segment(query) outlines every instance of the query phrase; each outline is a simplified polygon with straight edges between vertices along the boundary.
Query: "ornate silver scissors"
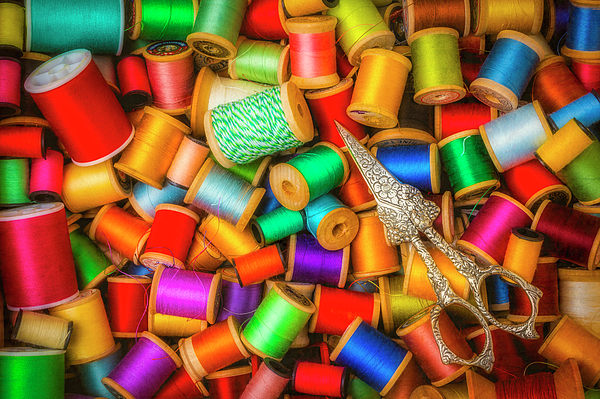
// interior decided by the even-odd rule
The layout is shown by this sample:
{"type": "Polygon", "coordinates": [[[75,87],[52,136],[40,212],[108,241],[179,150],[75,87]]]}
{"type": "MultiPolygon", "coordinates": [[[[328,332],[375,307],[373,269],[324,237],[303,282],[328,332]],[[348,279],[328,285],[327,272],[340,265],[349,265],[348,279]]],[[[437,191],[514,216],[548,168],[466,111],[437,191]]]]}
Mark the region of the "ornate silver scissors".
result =
{"type": "Polygon", "coordinates": [[[335,120],[338,131],[377,202],[377,212],[386,229],[386,235],[390,244],[395,245],[405,242],[411,242],[427,267],[427,275],[437,297],[437,302],[431,311],[431,319],[434,335],[444,364],[454,363],[480,367],[489,373],[495,360],[493,352],[491,335],[488,322],[501,329],[526,339],[535,339],[539,337],[534,327],[542,292],[519,276],[497,265],[479,266],[464,254],[446,242],[432,226],[439,213],[439,208],[435,203],[424,199],[420,191],[413,186],[399,182],[356,138],[335,120]],[[478,320],[485,332],[485,345],[481,352],[472,359],[464,359],[459,357],[448,348],[441,335],[439,328],[439,316],[442,309],[452,305],[459,305],[469,310],[478,320]],[[507,277],[513,281],[527,293],[532,311],[528,319],[523,323],[511,325],[503,324],[490,314],[483,301],[481,294],[481,288],[486,278],[495,274],[507,277]],[[419,235],[419,231],[424,233],[429,240],[450,259],[459,272],[466,278],[474,295],[476,307],[456,294],[451,288],[448,280],[440,271],[419,235]]]}

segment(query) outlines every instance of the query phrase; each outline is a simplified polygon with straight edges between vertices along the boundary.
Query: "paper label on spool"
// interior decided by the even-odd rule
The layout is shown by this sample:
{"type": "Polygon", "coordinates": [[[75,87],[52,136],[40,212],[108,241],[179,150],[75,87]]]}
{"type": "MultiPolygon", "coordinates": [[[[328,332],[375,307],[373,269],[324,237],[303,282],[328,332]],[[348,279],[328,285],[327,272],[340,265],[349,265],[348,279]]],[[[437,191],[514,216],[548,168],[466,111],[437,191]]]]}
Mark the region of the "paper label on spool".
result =
{"type": "Polygon", "coordinates": [[[224,60],[216,59],[207,56],[201,53],[195,52],[193,59],[194,61],[194,65],[196,72],[200,71],[204,67],[208,66],[211,70],[217,73],[228,69],[229,60],[225,59],[224,60]]]}
{"type": "Polygon", "coordinates": [[[120,184],[122,188],[126,191],[130,191],[132,186],[132,182],[128,175],[121,171],[115,169],[119,184],[120,184]]]}
{"type": "Polygon", "coordinates": [[[183,53],[189,49],[187,43],[183,41],[162,41],[150,45],[146,48],[146,52],[150,55],[154,56],[161,57],[171,56],[183,53]]]}

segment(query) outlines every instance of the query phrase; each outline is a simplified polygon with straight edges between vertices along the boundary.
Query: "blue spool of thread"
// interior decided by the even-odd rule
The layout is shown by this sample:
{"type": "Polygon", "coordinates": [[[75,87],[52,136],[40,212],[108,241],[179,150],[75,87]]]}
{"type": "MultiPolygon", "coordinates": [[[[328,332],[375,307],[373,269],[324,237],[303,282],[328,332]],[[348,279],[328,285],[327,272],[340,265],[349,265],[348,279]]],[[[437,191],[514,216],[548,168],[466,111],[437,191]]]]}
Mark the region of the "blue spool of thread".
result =
{"type": "Polygon", "coordinates": [[[264,215],[269,213],[282,206],[275,196],[271,187],[270,183],[269,174],[267,174],[265,178],[261,187],[265,189],[265,193],[258,206],[256,214],[259,215],[264,215]]]}
{"type": "Polygon", "coordinates": [[[76,371],[83,389],[83,393],[96,397],[111,397],[110,393],[101,382],[101,378],[108,376],[110,372],[114,369],[122,358],[121,349],[121,344],[117,343],[110,354],[98,360],[76,366],[76,371]]]}
{"type": "Polygon", "coordinates": [[[132,275],[146,276],[150,275],[154,273],[154,270],[152,270],[148,268],[142,264],[135,264],[134,262],[130,262],[128,267],[127,270],[127,274],[132,275]]]}
{"type": "Polygon", "coordinates": [[[149,222],[153,222],[155,215],[155,209],[157,205],[166,204],[182,205],[184,202],[184,198],[188,190],[176,186],[167,181],[166,180],[161,190],[159,190],[149,185],[142,182],[138,182],[134,185],[131,196],[129,200],[131,204],[138,214],[145,220],[149,222]]]}
{"type": "Polygon", "coordinates": [[[239,284],[234,267],[228,267],[219,270],[223,276],[221,293],[222,297],[222,309],[216,321],[218,322],[225,320],[231,315],[235,316],[241,325],[244,325],[247,320],[250,319],[261,302],[262,298],[263,286],[262,282],[251,284],[243,287],[239,284]]]}
{"type": "Polygon", "coordinates": [[[600,5],[596,2],[583,0],[579,1],[571,1],[569,5],[569,18],[567,28],[565,44],[560,51],[568,57],[580,59],[597,59],[600,55],[600,5]]]}
{"type": "Polygon", "coordinates": [[[509,286],[506,282],[501,279],[499,275],[493,275],[485,280],[488,298],[489,303],[492,311],[503,311],[509,309],[509,286]]]}
{"type": "Polygon", "coordinates": [[[330,359],[341,365],[349,367],[357,377],[385,396],[401,376],[402,372],[412,358],[412,354],[364,321],[358,316],[347,328],[335,349],[331,354],[330,359]]]}
{"type": "Polygon", "coordinates": [[[436,144],[421,145],[394,146],[384,147],[373,147],[372,152],[388,171],[393,174],[396,178],[402,182],[412,185],[422,191],[437,194],[440,190],[440,182],[441,172],[439,152],[436,144]]]}
{"type": "Polygon", "coordinates": [[[502,116],[483,125],[479,129],[487,150],[497,170],[501,173],[509,169],[535,158],[534,152],[551,136],[552,132],[541,107],[537,100],[533,102],[502,116]]]}
{"type": "Polygon", "coordinates": [[[470,85],[470,90],[477,99],[493,108],[508,112],[517,108],[518,102],[534,74],[539,62],[544,58],[545,52],[543,47],[532,38],[523,33],[509,30],[504,30],[498,34],[498,38],[480,70],[477,77],[470,85]]]}
{"type": "Polygon", "coordinates": [[[303,210],[306,216],[306,228],[318,241],[321,246],[328,250],[335,251],[343,248],[349,245],[351,241],[355,238],[358,231],[359,224],[357,215],[334,196],[330,194],[326,194],[309,202],[307,206],[303,210]]]}
{"type": "MultiPolygon", "coordinates": [[[[581,97],[570,103],[548,116],[548,122],[551,127],[555,131],[561,128],[572,119],[575,118],[585,126],[589,128],[600,120],[600,96],[594,89],[591,92],[581,97]]],[[[597,138],[599,137],[595,134],[597,138]]]]}

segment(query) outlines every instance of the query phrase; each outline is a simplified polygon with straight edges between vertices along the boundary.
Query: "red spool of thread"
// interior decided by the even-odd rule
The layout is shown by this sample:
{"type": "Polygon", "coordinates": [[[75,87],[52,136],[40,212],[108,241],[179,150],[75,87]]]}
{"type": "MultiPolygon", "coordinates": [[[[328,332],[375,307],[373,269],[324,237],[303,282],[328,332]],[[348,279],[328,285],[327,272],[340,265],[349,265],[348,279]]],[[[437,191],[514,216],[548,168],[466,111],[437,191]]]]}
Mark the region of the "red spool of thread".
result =
{"type": "Polygon", "coordinates": [[[121,90],[122,102],[125,109],[129,111],[134,109],[141,108],[152,103],[152,92],[144,58],[138,55],[128,55],[119,61],[116,68],[121,90]]]}
{"type": "Polygon", "coordinates": [[[0,211],[0,269],[7,307],[11,310],[38,310],[54,307],[74,299],[79,294],[65,211],[63,203],[37,204],[0,211]]]}
{"type": "Polygon", "coordinates": [[[240,35],[251,39],[262,40],[275,40],[286,39],[288,36],[288,31],[285,23],[286,19],[283,7],[283,1],[279,0],[253,0],[248,6],[245,13],[240,30],[240,35]]]}
{"type": "Polygon", "coordinates": [[[29,197],[32,201],[41,202],[60,202],[62,189],[64,157],[62,153],[53,150],[49,148],[46,152],[46,158],[34,158],[31,162],[29,192],[29,197]]]}
{"type": "Polygon", "coordinates": [[[278,244],[273,244],[253,252],[237,257],[233,260],[239,284],[243,287],[252,284],[260,282],[272,277],[280,275],[285,273],[287,269],[286,263],[284,259],[278,244]]]}
{"type": "Polygon", "coordinates": [[[146,247],[145,252],[141,255],[140,260],[146,267],[155,270],[160,264],[170,267],[185,268],[184,264],[195,233],[196,226],[199,222],[199,216],[194,212],[182,206],[170,204],[161,204],[155,207],[156,211],[150,234],[146,243],[146,247]]]}
{"type": "Polygon", "coordinates": [[[64,53],[49,60],[36,69],[26,80],[24,86],[49,122],[53,130],[69,154],[74,163],[80,166],[90,166],[106,161],[121,152],[134,137],[134,129],[110,87],[92,60],[91,53],[87,50],[79,49],[64,53]]]}
{"type": "MultiPolygon", "coordinates": [[[[476,79],[479,72],[483,64],[483,61],[479,62],[461,62],[461,71],[464,83],[468,88],[471,83],[476,79]]],[[[474,97],[470,91],[467,91],[465,98],[474,97]]],[[[460,38],[459,39],[459,50],[460,48],[460,38]]]]}
{"type": "Polygon", "coordinates": [[[530,209],[535,212],[544,200],[550,199],[554,202],[564,206],[570,203],[571,197],[571,191],[553,174],[549,171],[536,159],[535,159],[506,170],[503,174],[506,186],[516,200],[530,209]]]}
{"type": "Polygon", "coordinates": [[[208,396],[209,392],[201,381],[196,382],[190,377],[185,368],[181,367],[171,375],[167,381],[163,384],[159,390],[153,397],[153,399],[194,399],[208,396]]]}
{"type": "Polygon", "coordinates": [[[336,45],[336,59],[337,71],[338,75],[342,78],[349,78],[353,77],[356,73],[358,69],[358,67],[352,65],[349,61],[347,56],[342,48],[338,45],[336,45]]]}
{"type": "Polygon", "coordinates": [[[108,284],[107,293],[107,312],[113,336],[120,338],[130,338],[141,337],[141,333],[148,330],[148,309],[149,289],[152,282],[151,278],[144,276],[114,276],[107,279],[108,284]]]}
{"type": "Polygon", "coordinates": [[[598,90],[600,87],[600,62],[593,60],[576,60],[572,59],[571,62],[571,69],[573,73],[584,88],[587,92],[591,92],[592,89],[598,90]]]}
{"type": "Polygon", "coordinates": [[[376,206],[376,201],[368,186],[356,164],[352,159],[351,153],[347,152],[345,153],[350,169],[347,181],[341,186],[338,195],[339,199],[354,212],[358,212],[372,208],[376,206]]]}
{"type": "Polygon", "coordinates": [[[309,328],[310,333],[337,335],[341,336],[347,328],[354,320],[358,316],[375,328],[379,325],[380,305],[380,297],[378,293],[373,294],[367,293],[327,287],[318,284],[315,290],[313,301],[317,309],[313,314],[310,321],[309,328]]]}
{"type": "Polygon", "coordinates": [[[235,366],[229,367],[211,374],[206,377],[209,392],[211,397],[222,399],[239,399],[252,377],[252,368],[249,366],[235,366]]]}
{"type": "Polygon", "coordinates": [[[329,397],[345,398],[348,387],[349,379],[349,373],[347,368],[338,366],[302,361],[296,363],[293,373],[293,388],[296,392],[314,395],[321,395],[329,397]]]}
{"type": "Polygon", "coordinates": [[[360,124],[349,117],[346,112],[346,108],[350,105],[353,91],[353,79],[342,79],[338,84],[332,87],[324,89],[307,91],[305,94],[311,113],[319,131],[320,139],[326,141],[333,143],[343,151],[347,151],[346,145],[339,135],[334,121],[338,121],[343,126],[351,132],[361,143],[365,144],[368,140],[364,125],[360,124]]]}
{"type": "Polygon", "coordinates": [[[540,232],[547,236],[541,251],[548,254],[570,262],[593,271],[600,262],[600,219],[592,215],[583,213],[572,208],[562,206],[547,200],[539,206],[532,224],[532,229],[540,232]]]}
{"type": "Polygon", "coordinates": [[[45,137],[45,128],[33,126],[0,126],[0,156],[9,157],[42,158],[46,158],[45,137]]]}
{"type": "Polygon", "coordinates": [[[0,117],[20,115],[21,111],[20,106],[21,96],[20,92],[21,76],[21,65],[18,59],[8,57],[0,57],[0,117]]]}
{"type": "MultiPolygon", "coordinates": [[[[439,349],[435,340],[432,327],[430,313],[433,305],[418,313],[403,324],[396,332],[403,340],[427,376],[435,387],[444,385],[450,382],[459,382],[469,366],[462,366],[458,364],[442,364],[439,349]]],[[[456,327],[445,311],[441,311],[439,319],[439,330],[447,346],[458,356],[464,359],[473,358],[474,354],[467,342],[456,327]]]]}
{"type": "Polygon", "coordinates": [[[561,56],[556,55],[545,59],[538,66],[537,71],[533,79],[532,88],[532,99],[539,102],[546,114],[550,114],[556,111],[588,93],[586,90],[566,64],[565,59],[561,56]]]}
{"type": "Polygon", "coordinates": [[[292,74],[290,81],[294,82],[300,89],[316,89],[330,87],[336,85],[340,79],[337,73],[336,60],[335,29],[337,22],[337,18],[330,16],[307,16],[288,19],[286,24],[289,31],[290,53],[290,58],[292,74]]]}
{"type": "Polygon", "coordinates": [[[466,130],[477,129],[482,125],[498,117],[498,110],[479,102],[471,103],[455,103],[438,106],[435,107],[435,138],[440,141],[452,135],[466,130]]]}

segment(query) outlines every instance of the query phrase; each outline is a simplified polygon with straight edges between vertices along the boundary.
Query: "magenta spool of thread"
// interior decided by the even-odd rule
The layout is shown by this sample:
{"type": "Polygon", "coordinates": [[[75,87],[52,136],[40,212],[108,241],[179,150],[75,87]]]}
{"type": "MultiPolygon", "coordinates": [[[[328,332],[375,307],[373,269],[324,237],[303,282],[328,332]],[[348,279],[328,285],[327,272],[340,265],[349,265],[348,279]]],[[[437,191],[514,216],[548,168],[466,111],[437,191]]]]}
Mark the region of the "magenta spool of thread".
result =
{"type": "Polygon", "coordinates": [[[21,65],[19,60],[9,57],[0,57],[0,118],[10,116],[20,115],[21,111],[20,107],[21,97],[20,91],[21,79],[21,65]]]}
{"type": "Polygon", "coordinates": [[[512,227],[530,227],[534,216],[530,210],[513,198],[505,194],[494,191],[471,222],[457,243],[459,249],[476,256],[477,260],[483,264],[502,264],[510,236],[512,227]]]}
{"type": "Polygon", "coordinates": [[[311,235],[305,234],[290,235],[288,250],[288,270],[285,277],[286,281],[302,282],[306,283],[327,285],[342,288],[345,286],[348,269],[350,247],[348,246],[342,249],[333,251],[328,250],[322,247],[316,238],[311,235]]]}
{"type": "Polygon", "coordinates": [[[248,285],[243,287],[239,284],[234,268],[224,268],[222,272],[223,277],[222,282],[222,309],[217,319],[217,322],[225,320],[231,315],[235,316],[239,323],[243,325],[246,320],[250,319],[259,305],[262,299],[263,286],[262,282],[248,285]]]}
{"type": "Polygon", "coordinates": [[[35,158],[31,160],[31,166],[29,190],[29,198],[33,201],[38,202],[62,202],[61,197],[63,177],[63,171],[64,157],[62,153],[49,148],[46,151],[46,158],[35,158]]]}
{"type": "Polygon", "coordinates": [[[151,399],[161,386],[176,369],[182,366],[182,362],[178,355],[165,343],[158,337],[146,331],[132,348],[110,373],[107,377],[102,378],[102,382],[115,398],[122,399],[134,398],[139,399],[151,399]]]}

